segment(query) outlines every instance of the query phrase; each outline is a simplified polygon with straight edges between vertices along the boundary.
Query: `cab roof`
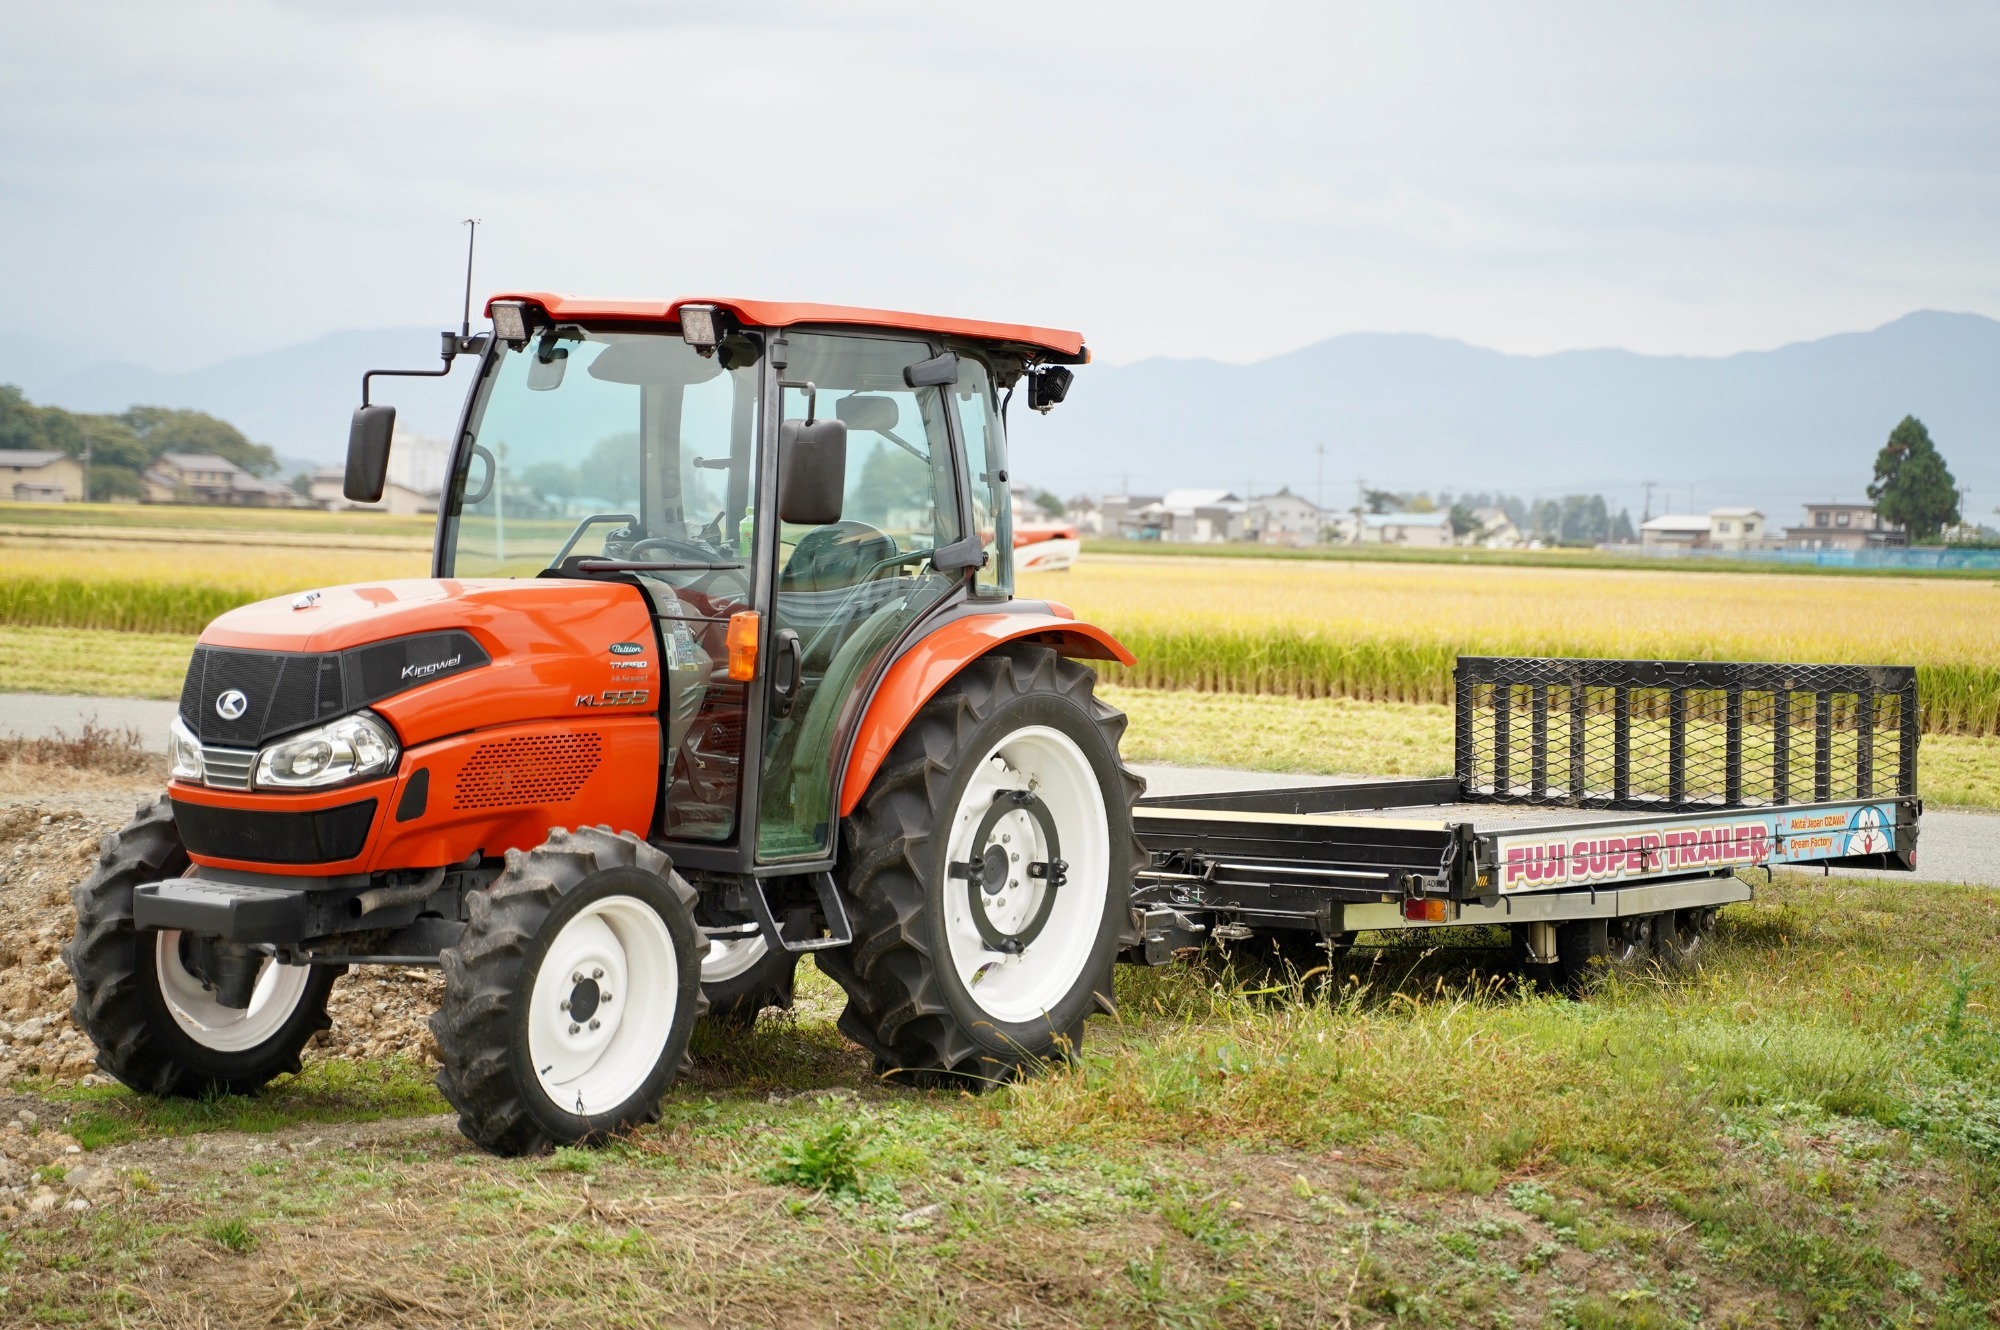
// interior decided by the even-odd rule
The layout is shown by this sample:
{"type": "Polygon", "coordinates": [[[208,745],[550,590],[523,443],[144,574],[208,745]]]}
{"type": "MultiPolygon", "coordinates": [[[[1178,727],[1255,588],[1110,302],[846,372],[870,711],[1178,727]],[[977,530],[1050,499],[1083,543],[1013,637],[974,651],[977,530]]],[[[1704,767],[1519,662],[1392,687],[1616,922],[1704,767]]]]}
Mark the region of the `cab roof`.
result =
{"type": "Polygon", "coordinates": [[[849,306],[718,297],[684,297],[669,301],[635,301],[582,298],[544,292],[511,292],[492,295],[485,308],[489,315],[494,301],[523,301],[537,305],[557,321],[607,319],[676,322],[682,304],[711,304],[732,314],[744,325],[775,328],[803,324],[851,325],[903,330],[1019,345],[1048,353],[1051,360],[1070,363],[1088,363],[1089,353],[1080,332],[1034,326],[849,306]]]}

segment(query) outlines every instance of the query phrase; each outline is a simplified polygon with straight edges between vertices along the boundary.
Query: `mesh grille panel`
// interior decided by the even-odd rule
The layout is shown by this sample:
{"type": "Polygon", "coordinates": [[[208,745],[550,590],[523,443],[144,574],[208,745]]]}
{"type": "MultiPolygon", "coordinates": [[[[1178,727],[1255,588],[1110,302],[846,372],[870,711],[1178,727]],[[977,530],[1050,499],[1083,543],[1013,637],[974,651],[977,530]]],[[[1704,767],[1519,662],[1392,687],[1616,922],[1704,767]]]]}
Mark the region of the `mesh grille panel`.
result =
{"type": "Polygon", "coordinates": [[[1456,685],[1456,766],[1463,797],[1474,800],[1550,803],[1585,807],[1690,809],[1770,805],[1915,794],[1918,710],[1914,671],[1909,668],[1460,657],[1456,685]]]}
{"type": "Polygon", "coordinates": [[[598,733],[525,735],[478,746],[454,783],[453,808],[463,810],[566,802],[575,796],[600,763],[602,740],[598,733]]]}

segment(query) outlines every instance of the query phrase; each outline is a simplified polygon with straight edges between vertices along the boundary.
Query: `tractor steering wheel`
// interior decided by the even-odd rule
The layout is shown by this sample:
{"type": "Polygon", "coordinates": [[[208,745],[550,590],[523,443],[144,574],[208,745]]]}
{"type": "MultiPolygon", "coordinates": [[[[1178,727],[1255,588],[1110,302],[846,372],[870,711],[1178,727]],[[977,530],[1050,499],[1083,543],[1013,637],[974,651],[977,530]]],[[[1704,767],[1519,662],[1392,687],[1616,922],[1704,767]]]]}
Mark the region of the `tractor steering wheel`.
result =
{"type": "Polygon", "coordinates": [[[651,549],[657,548],[678,559],[686,559],[693,562],[712,563],[716,561],[719,551],[700,541],[675,537],[655,536],[632,542],[627,557],[633,560],[643,560],[651,549]]]}

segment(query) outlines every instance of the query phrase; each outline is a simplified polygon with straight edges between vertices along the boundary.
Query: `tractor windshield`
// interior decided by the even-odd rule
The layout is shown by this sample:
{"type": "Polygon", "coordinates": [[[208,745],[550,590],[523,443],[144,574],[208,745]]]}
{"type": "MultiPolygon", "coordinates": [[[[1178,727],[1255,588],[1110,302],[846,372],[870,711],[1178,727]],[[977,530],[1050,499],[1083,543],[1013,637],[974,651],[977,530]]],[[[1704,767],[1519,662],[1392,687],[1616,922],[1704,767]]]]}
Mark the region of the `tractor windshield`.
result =
{"type": "Polygon", "coordinates": [[[725,369],[726,352],[704,359],[675,334],[602,331],[564,325],[539,331],[523,350],[500,349],[481,383],[470,418],[471,444],[457,460],[440,572],[457,577],[533,576],[546,568],[593,559],[640,565],[640,576],[675,589],[701,587],[705,600],[733,586],[747,593],[750,569],[757,407],[757,371],[754,363],[725,369]]]}

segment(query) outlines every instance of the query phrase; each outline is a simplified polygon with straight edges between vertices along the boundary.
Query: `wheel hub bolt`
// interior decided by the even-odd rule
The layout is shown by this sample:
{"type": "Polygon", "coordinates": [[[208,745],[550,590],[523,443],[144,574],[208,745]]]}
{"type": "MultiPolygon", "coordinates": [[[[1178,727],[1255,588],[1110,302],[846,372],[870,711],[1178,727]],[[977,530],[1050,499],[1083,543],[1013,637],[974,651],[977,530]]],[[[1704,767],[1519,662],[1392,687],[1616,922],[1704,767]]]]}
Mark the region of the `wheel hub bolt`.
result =
{"type": "Polygon", "coordinates": [[[592,1018],[589,1022],[589,1026],[590,1030],[594,1031],[599,1029],[601,1024],[600,1020],[596,1018],[592,1018]]]}
{"type": "Polygon", "coordinates": [[[592,980],[602,980],[604,973],[602,968],[593,968],[591,975],[592,980]]]}
{"type": "Polygon", "coordinates": [[[607,990],[600,993],[600,1002],[606,1004],[613,1000],[613,993],[607,990]]]}
{"type": "Polygon", "coordinates": [[[566,1012],[570,1010],[570,1000],[566,998],[560,1001],[559,1006],[560,1010],[566,1012]]]}
{"type": "Polygon", "coordinates": [[[568,1033],[572,1035],[578,1034],[580,1030],[579,1024],[571,1023],[568,1027],[568,1033]]]}

